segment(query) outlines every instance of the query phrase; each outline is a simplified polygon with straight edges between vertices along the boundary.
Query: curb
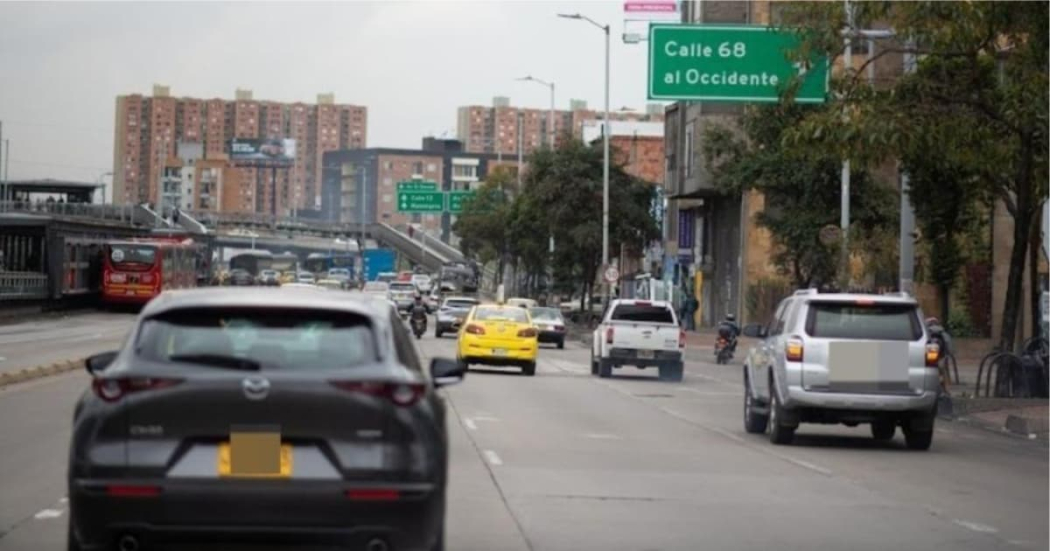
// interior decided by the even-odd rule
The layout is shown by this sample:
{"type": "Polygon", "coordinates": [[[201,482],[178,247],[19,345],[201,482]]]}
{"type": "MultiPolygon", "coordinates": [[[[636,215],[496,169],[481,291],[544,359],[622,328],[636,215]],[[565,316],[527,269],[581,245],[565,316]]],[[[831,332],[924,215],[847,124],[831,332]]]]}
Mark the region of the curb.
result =
{"type": "Polygon", "coordinates": [[[60,374],[80,369],[84,364],[84,358],[79,359],[69,360],[45,365],[41,365],[16,371],[4,372],[0,373],[0,388],[19,383],[60,374]]]}

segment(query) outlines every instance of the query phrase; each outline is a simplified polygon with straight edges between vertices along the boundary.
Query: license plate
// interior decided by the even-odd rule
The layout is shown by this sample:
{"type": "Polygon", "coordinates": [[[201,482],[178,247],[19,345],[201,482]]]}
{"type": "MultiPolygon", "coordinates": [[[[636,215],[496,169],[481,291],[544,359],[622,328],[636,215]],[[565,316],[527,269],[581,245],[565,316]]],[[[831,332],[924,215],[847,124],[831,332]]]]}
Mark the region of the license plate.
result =
{"type": "Polygon", "coordinates": [[[655,355],[654,351],[650,350],[637,350],[637,358],[648,359],[652,359],[655,355]]]}
{"type": "Polygon", "coordinates": [[[289,478],[292,473],[292,445],[280,443],[280,433],[252,433],[231,433],[230,441],[220,443],[218,450],[218,475],[225,477],[278,478],[289,478]]]}
{"type": "Polygon", "coordinates": [[[507,354],[507,349],[498,348],[497,349],[493,349],[492,352],[494,356],[506,356],[507,354]]]}

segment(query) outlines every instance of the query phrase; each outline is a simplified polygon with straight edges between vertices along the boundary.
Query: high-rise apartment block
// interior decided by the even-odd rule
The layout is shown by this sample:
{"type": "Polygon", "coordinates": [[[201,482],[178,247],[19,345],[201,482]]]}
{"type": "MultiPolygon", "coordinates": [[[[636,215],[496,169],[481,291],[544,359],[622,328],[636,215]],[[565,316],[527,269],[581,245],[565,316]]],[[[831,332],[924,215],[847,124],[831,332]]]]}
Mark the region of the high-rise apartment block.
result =
{"type": "MultiPolygon", "coordinates": [[[[583,125],[589,121],[602,120],[604,112],[589,109],[585,101],[572,99],[568,110],[555,110],[552,115],[548,109],[522,108],[512,106],[507,97],[494,97],[492,106],[460,106],[457,113],[457,136],[467,152],[516,155],[518,150],[518,133],[520,124],[522,148],[525,155],[550,141],[553,134],[556,145],[568,135],[578,138],[582,137],[583,125]]],[[[663,122],[663,108],[659,105],[651,105],[643,112],[618,110],[609,114],[612,121],[636,121],[663,122]]]]}
{"type": "Polygon", "coordinates": [[[319,209],[323,154],[329,150],[366,148],[367,126],[367,107],[336,103],[333,94],[319,94],[316,104],[275,102],[255,99],[251,90],[237,90],[233,100],[217,99],[174,98],[167,86],[154,86],[152,97],[135,94],[116,97],[113,201],[117,203],[143,203],[187,209],[288,214],[295,209],[319,209]],[[296,141],[295,154],[290,165],[274,169],[241,165],[230,161],[228,143],[234,139],[292,139],[296,141]],[[191,168],[203,164],[200,171],[191,168]]]}

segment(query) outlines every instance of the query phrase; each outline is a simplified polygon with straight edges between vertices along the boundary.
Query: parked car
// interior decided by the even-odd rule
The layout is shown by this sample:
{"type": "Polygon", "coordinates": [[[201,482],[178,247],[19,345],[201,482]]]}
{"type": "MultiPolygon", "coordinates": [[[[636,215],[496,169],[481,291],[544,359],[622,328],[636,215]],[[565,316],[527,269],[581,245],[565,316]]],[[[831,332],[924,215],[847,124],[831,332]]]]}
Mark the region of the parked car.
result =
{"type": "Polygon", "coordinates": [[[685,344],[685,336],[672,306],[669,302],[619,299],[611,302],[601,322],[593,332],[591,359],[591,372],[603,378],[611,377],[613,369],[632,364],[638,368],[657,367],[661,381],[681,381],[683,377],[683,356],[685,344]]]}
{"type": "Polygon", "coordinates": [[[473,307],[463,323],[463,328],[459,333],[457,348],[457,358],[465,368],[471,364],[483,364],[497,366],[519,366],[525,376],[535,375],[538,344],[537,340],[538,332],[533,326],[527,310],[504,305],[486,304],[473,307]]]}
{"type": "Polygon", "coordinates": [[[480,303],[477,299],[470,297],[451,296],[444,299],[438,309],[435,324],[435,337],[440,339],[445,332],[453,333],[458,332],[463,322],[466,318],[472,308],[480,303]]]}
{"type": "Polygon", "coordinates": [[[539,332],[538,338],[540,343],[548,342],[556,344],[559,349],[564,349],[566,333],[566,326],[565,321],[559,309],[547,307],[534,307],[529,309],[534,324],[539,332]]]}
{"type": "Polygon", "coordinates": [[[742,333],[762,340],[748,352],[745,362],[744,424],[748,433],[768,432],[772,443],[789,444],[801,423],[844,424],[851,426],[867,422],[875,440],[890,440],[901,426],[908,448],[926,451],[932,442],[937,399],[940,388],[937,367],[940,351],[930,339],[917,301],[908,295],[822,294],[814,290],[802,290],[783,300],[767,325],[749,324],[742,333]]]}
{"type": "Polygon", "coordinates": [[[356,549],[443,549],[449,455],[445,402],[437,388],[463,380],[465,370],[455,361],[434,358],[425,369],[405,328],[385,302],[347,293],[335,301],[324,293],[267,289],[203,289],[163,294],[145,306],[122,350],[94,355],[86,361],[92,384],[75,405],[68,463],[69,549],[133,549],[176,541],[185,546],[219,541],[239,548],[241,543],[278,540],[293,547],[351,545],[356,549]]]}

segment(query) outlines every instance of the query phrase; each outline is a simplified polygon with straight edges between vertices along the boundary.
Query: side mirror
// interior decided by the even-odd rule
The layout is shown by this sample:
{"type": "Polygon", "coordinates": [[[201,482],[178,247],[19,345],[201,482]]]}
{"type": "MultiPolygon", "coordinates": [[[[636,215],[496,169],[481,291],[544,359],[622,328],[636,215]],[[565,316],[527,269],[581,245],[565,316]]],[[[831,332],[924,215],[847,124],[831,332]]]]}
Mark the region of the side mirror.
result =
{"type": "Polygon", "coordinates": [[[118,355],[118,351],[107,351],[88,357],[85,361],[85,366],[88,373],[93,375],[103,371],[109,366],[118,355]]]}
{"type": "Polygon", "coordinates": [[[742,333],[745,336],[755,338],[766,338],[766,330],[765,326],[758,324],[753,323],[747,325],[743,328],[742,333]]]}
{"type": "Polygon", "coordinates": [[[432,378],[436,387],[441,387],[453,385],[462,382],[466,374],[466,368],[455,360],[444,358],[433,358],[430,365],[430,370],[432,378]]]}

